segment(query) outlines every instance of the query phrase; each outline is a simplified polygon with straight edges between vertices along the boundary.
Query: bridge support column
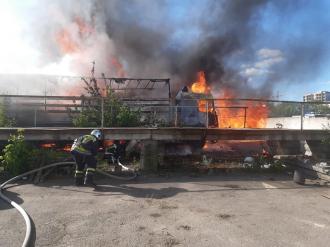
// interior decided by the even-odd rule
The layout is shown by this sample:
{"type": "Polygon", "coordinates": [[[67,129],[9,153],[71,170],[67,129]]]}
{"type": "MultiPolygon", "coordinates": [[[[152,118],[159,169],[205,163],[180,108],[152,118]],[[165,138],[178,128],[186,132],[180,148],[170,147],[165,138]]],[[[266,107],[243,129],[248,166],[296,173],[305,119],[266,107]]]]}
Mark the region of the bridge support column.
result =
{"type": "Polygon", "coordinates": [[[159,166],[162,165],[164,154],[164,146],[161,142],[153,140],[144,140],[143,143],[141,153],[140,168],[145,171],[150,171],[154,172],[157,171],[159,166]]]}
{"type": "Polygon", "coordinates": [[[300,141],[267,141],[268,144],[270,148],[271,153],[275,155],[293,155],[304,154],[304,152],[305,151],[301,150],[301,145],[300,141]]]}

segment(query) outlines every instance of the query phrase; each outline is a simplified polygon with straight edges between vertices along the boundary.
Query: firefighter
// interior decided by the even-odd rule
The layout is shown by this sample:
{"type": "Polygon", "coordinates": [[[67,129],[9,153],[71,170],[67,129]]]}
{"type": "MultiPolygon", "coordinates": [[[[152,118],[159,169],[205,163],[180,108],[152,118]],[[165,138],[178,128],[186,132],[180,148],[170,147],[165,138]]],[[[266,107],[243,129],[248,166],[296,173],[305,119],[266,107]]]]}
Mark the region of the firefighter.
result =
{"type": "Polygon", "coordinates": [[[102,132],[96,129],[91,132],[91,135],[85,135],[81,136],[75,140],[71,148],[71,153],[76,163],[75,179],[75,183],[77,186],[86,185],[91,186],[95,186],[93,180],[93,176],[95,172],[97,161],[95,157],[98,151],[100,143],[102,139],[102,132]],[[86,165],[86,171],[84,177],[84,171],[86,165]]]}
{"type": "Polygon", "coordinates": [[[124,157],[125,155],[125,151],[127,144],[128,143],[124,140],[115,140],[112,145],[107,148],[106,149],[105,155],[104,158],[108,160],[108,164],[114,164],[115,166],[115,172],[121,172],[122,168],[120,164],[119,166],[120,161],[119,159],[124,157]]]}
{"type": "Polygon", "coordinates": [[[113,144],[106,149],[106,154],[110,155],[108,157],[109,163],[113,163],[114,164],[119,161],[119,158],[123,158],[125,155],[125,151],[127,144],[125,140],[114,140],[113,144]]]}

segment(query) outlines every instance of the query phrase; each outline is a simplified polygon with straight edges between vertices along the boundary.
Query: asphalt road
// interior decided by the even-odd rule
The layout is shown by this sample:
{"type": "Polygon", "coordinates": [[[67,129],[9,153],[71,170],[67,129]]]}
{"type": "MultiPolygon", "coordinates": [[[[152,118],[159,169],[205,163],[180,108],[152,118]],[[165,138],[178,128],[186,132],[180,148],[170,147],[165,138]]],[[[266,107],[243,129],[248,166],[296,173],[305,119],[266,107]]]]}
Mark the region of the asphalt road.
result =
{"type": "MultiPolygon", "coordinates": [[[[136,181],[123,183],[115,180],[101,179],[97,181],[100,185],[98,189],[73,186],[71,179],[62,179],[50,180],[38,186],[28,184],[9,188],[6,194],[24,207],[32,217],[36,228],[35,246],[163,246],[167,247],[174,246],[277,246],[330,246],[330,193],[329,186],[322,186],[315,184],[304,186],[294,184],[289,177],[283,176],[245,174],[247,175],[224,175],[193,177],[185,176],[140,178],[136,181]]],[[[0,200],[0,246],[21,246],[25,231],[24,221],[16,211],[0,200]]]]}

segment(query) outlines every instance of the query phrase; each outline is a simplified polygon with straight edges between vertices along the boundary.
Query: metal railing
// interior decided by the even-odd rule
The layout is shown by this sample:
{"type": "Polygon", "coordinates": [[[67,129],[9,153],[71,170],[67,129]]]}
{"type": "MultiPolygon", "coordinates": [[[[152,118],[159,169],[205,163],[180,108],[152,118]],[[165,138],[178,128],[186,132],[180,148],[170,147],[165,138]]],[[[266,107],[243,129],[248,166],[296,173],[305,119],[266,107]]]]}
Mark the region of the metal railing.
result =
{"type": "MultiPolygon", "coordinates": [[[[131,112],[139,112],[140,120],[136,127],[140,126],[193,127],[199,127],[212,128],[216,127],[225,128],[274,128],[305,129],[320,129],[330,127],[330,102],[308,102],[255,99],[226,99],[222,98],[208,99],[185,99],[183,105],[172,102],[168,99],[131,99],[121,99],[121,103],[127,107],[131,112]],[[213,123],[217,122],[217,126],[213,123]]],[[[109,117],[115,119],[117,113],[105,97],[96,97],[59,96],[15,95],[0,95],[0,100],[8,117],[14,119],[17,127],[49,127],[56,126],[69,127],[73,126],[72,119],[86,109],[94,109],[98,114],[97,127],[114,127],[109,125],[109,117]]]]}

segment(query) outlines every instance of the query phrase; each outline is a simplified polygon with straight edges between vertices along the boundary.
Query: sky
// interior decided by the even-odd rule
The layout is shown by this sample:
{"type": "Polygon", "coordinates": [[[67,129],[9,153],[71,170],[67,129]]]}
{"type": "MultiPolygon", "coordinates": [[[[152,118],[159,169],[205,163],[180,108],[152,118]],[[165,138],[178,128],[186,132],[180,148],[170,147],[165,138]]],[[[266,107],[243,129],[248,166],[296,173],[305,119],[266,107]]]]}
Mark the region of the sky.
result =
{"type": "Polygon", "coordinates": [[[276,88],[280,95],[285,98],[301,100],[304,94],[320,91],[330,91],[330,47],[327,43],[330,37],[330,1],[324,0],[317,0],[315,1],[302,1],[300,8],[296,9],[294,5],[288,7],[287,11],[280,13],[270,7],[263,13],[263,17],[261,23],[263,33],[261,33],[260,43],[256,43],[256,46],[260,46],[269,47],[281,50],[285,60],[286,48],[293,42],[301,42],[302,49],[297,52],[296,56],[300,57],[300,53],[304,53],[304,43],[312,42],[323,47],[322,52],[324,57],[320,60],[321,65],[315,64],[313,60],[313,55],[307,57],[310,61],[305,71],[301,71],[301,76],[298,81],[293,80],[293,84],[289,77],[286,82],[284,77],[284,83],[280,83],[276,88]],[[304,73],[307,76],[304,78],[304,73]]]}
{"type": "MultiPolygon", "coordinates": [[[[325,90],[330,92],[330,1],[326,0],[309,1],[305,0],[295,0],[289,1],[279,0],[277,1],[269,1],[254,12],[247,25],[251,27],[250,41],[236,49],[222,59],[225,67],[235,70],[246,82],[250,87],[256,90],[271,85],[274,98],[279,95],[279,99],[292,100],[301,100],[304,94],[325,90]]],[[[64,54],[45,58],[44,40],[47,40],[45,28],[51,28],[55,21],[46,18],[54,18],[46,14],[48,10],[53,8],[54,3],[64,1],[18,0],[0,0],[0,52],[1,56],[0,67],[0,74],[35,74],[58,75],[79,75],[79,71],[72,69],[72,63],[80,59],[71,55],[64,54]]],[[[199,39],[202,45],[204,32],[200,24],[201,20],[206,23],[214,21],[210,16],[206,4],[213,1],[183,0],[179,1],[171,0],[164,0],[161,13],[136,13],[128,8],[127,13],[127,18],[153,29],[169,29],[167,46],[179,53],[199,39]]],[[[34,87],[36,93],[40,88],[38,84],[31,86],[12,83],[16,89],[3,89],[0,91],[14,93],[19,92],[26,93],[28,87],[34,87]]],[[[230,23],[215,23],[224,32],[232,27],[227,27],[230,23]]],[[[112,49],[112,41],[105,40],[106,46],[112,49]]],[[[155,1],[149,0],[144,0],[143,3],[153,5],[155,1]]],[[[130,63],[123,58],[122,63],[129,68],[130,63]]],[[[84,56],[92,54],[93,50],[85,52],[84,56]]],[[[118,48],[115,53],[120,56],[118,48]]],[[[87,63],[89,58],[82,61],[87,63]]],[[[165,48],[159,52],[166,52],[165,48]]],[[[81,3],[89,2],[81,0],[81,3]]],[[[98,37],[103,40],[103,36],[98,37]]]]}

